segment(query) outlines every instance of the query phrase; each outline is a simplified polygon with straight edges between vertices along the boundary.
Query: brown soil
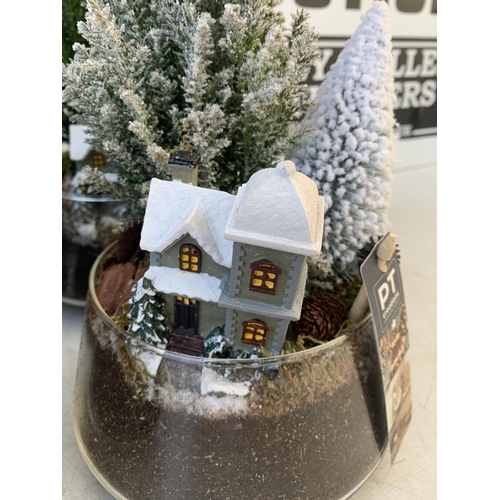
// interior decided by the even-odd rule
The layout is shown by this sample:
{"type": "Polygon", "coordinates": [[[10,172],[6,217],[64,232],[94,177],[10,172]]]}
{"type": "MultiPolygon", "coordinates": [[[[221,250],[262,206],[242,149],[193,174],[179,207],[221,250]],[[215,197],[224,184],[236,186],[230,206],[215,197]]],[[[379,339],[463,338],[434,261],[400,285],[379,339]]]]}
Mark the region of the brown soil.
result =
{"type": "MultiPolygon", "coordinates": [[[[166,408],[155,400],[144,400],[109,342],[95,336],[95,325],[88,317],[82,343],[77,392],[79,399],[75,408],[77,427],[92,463],[109,484],[129,500],[267,500],[272,499],[301,500],[337,500],[354,490],[377,462],[387,437],[379,396],[380,389],[365,358],[358,363],[359,373],[354,369],[343,375],[345,379],[333,393],[324,392],[312,400],[305,398],[288,406],[288,411],[266,413],[265,409],[242,417],[230,416],[222,420],[216,420],[166,408]],[[369,398],[369,411],[364,401],[367,394],[369,398]]],[[[364,356],[373,346],[370,340],[357,343],[357,352],[364,356]]]]}

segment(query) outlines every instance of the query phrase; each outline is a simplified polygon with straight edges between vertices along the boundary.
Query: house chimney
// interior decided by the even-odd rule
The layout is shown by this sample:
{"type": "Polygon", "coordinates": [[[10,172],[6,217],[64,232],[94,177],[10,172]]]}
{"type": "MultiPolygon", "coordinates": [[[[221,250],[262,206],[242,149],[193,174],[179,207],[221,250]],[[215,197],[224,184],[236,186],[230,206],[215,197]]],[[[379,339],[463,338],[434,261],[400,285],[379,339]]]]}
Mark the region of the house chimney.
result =
{"type": "Polygon", "coordinates": [[[198,184],[198,164],[201,157],[197,154],[189,151],[179,150],[171,154],[168,164],[171,167],[172,181],[181,182],[197,186],[198,184]]]}

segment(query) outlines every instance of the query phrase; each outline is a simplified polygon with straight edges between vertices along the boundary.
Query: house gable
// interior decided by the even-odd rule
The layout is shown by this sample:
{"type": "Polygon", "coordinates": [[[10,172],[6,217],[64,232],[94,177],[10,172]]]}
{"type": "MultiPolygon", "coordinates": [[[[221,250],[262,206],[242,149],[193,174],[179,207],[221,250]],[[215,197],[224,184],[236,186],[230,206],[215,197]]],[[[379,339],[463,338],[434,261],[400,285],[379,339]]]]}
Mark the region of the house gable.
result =
{"type": "Polygon", "coordinates": [[[232,243],[224,238],[223,234],[226,222],[235,200],[235,196],[219,191],[201,188],[184,183],[152,179],[144,221],[140,245],[143,250],[160,254],[185,235],[190,234],[212,258],[217,263],[227,268],[231,267],[232,251],[232,243]]]}
{"type": "Polygon", "coordinates": [[[221,279],[229,274],[229,269],[216,262],[209,253],[205,251],[204,247],[194,238],[189,234],[185,234],[173,243],[161,253],[153,253],[151,259],[155,266],[167,267],[175,269],[179,269],[179,257],[181,248],[185,245],[192,245],[200,250],[201,253],[200,266],[199,272],[221,279]]]}

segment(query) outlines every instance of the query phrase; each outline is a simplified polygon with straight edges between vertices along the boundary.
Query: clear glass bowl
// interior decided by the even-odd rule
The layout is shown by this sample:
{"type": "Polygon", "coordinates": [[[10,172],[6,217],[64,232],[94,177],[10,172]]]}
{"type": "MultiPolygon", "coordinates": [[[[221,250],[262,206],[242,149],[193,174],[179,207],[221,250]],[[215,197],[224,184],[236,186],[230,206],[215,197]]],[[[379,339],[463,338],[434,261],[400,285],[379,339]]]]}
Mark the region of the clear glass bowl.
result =
{"type": "Polygon", "coordinates": [[[62,301],[71,305],[85,306],[89,280],[90,271],[94,262],[101,252],[118,237],[116,230],[119,224],[121,204],[107,197],[78,195],[62,191],[62,301]]]}
{"type": "Polygon", "coordinates": [[[269,358],[247,359],[209,359],[178,354],[142,343],[114,324],[97,300],[95,290],[109,247],[96,261],[90,275],[89,293],[79,356],[74,404],[75,430],[78,444],[86,462],[99,481],[116,499],[137,500],[194,500],[206,498],[213,500],[307,500],[338,500],[350,497],[373,472],[381,459],[388,440],[384,408],[383,388],[370,316],[350,332],[328,343],[306,350],[269,358]]]}

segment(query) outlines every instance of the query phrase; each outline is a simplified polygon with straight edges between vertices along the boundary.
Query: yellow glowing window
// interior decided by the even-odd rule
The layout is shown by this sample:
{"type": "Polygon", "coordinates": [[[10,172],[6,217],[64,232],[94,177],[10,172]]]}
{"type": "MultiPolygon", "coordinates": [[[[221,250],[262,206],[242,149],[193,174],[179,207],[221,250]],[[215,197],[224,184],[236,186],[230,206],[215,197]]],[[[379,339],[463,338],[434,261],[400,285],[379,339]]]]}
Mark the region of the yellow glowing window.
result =
{"type": "Polygon", "coordinates": [[[185,305],[194,305],[196,304],[196,300],[195,299],[191,299],[184,297],[180,296],[176,296],[176,301],[177,303],[181,303],[185,305]]]}
{"type": "Polygon", "coordinates": [[[262,321],[257,319],[242,322],[243,330],[241,341],[243,343],[257,345],[261,346],[265,345],[266,337],[267,333],[269,329],[268,325],[262,321]]]}
{"type": "Polygon", "coordinates": [[[180,247],[179,253],[179,268],[184,271],[199,273],[201,269],[201,251],[195,246],[191,244],[185,244],[180,247]]]}
{"type": "Polygon", "coordinates": [[[276,288],[279,276],[282,272],[280,267],[267,260],[261,260],[251,264],[250,267],[252,271],[250,281],[249,290],[257,292],[275,295],[276,291],[276,288]]]}
{"type": "Polygon", "coordinates": [[[97,153],[92,156],[92,158],[93,164],[95,168],[102,169],[105,165],[105,160],[103,155],[97,153]]]}

